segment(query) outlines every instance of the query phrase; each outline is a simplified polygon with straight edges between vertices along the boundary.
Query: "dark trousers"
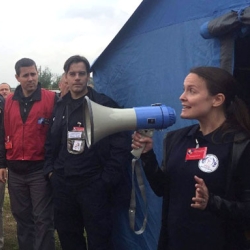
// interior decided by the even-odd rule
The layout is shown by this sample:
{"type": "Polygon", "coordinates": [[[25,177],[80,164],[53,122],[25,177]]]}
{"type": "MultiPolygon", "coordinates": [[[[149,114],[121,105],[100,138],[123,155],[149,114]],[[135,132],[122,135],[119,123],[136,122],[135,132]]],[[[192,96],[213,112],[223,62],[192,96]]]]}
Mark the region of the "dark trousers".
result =
{"type": "Polygon", "coordinates": [[[17,235],[19,246],[19,250],[55,250],[54,237],[53,213],[52,196],[52,190],[49,182],[44,179],[43,170],[38,170],[31,173],[22,174],[18,174],[9,169],[8,176],[8,184],[10,199],[12,213],[17,223],[17,235]]]}
{"type": "Polygon", "coordinates": [[[53,189],[55,216],[55,226],[58,233],[62,248],[65,250],[86,250],[86,240],[88,246],[88,250],[111,250],[113,249],[111,237],[112,231],[111,208],[107,187],[104,184],[103,180],[99,179],[87,186],[73,186],[67,185],[66,179],[53,173],[51,177],[51,181],[53,189]],[[84,238],[84,228],[87,234],[87,240],[84,238]]]}

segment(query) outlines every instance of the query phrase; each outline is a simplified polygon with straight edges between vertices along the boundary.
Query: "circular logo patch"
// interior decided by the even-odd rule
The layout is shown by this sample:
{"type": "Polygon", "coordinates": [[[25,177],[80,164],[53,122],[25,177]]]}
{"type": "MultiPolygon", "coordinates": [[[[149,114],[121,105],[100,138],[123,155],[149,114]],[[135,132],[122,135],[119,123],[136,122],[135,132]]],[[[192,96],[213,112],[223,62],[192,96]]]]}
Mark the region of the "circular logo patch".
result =
{"type": "Polygon", "coordinates": [[[209,173],[213,172],[217,169],[219,165],[219,161],[217,157],[215,155],[211,154],[207,154],[204,159],[199,160],[198,165],[199,169],[204,172],[209,173]]]}

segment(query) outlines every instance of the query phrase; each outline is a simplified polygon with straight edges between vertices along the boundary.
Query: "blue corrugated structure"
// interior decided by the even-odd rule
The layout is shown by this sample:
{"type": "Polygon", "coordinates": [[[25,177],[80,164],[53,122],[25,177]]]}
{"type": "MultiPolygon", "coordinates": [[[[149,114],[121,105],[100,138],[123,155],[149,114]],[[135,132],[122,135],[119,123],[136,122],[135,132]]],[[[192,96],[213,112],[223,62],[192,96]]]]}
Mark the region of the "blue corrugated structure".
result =
{"type": "MultiPolygon", "coordinates": [[[[179,97],[183,89],[183,81],[190,68],[197,66],[219,66],[233,72],[235,64],[235,40],[248,35],[250,0],[190,0],[186,1],[180,0],[144,0],[123,27],[93,64],[92,68],[96,91],[107,94],[125,108],[148,106],[154,103],[162,103],[175,109],[177,116],[176,124],[163,131],[155,131],[154,136],[155,143],[154,148],[160,163],[162,156],[162,141],[164,134],[168,131],[182,127],[197,122],[179,119],[181,108],[179,97]]],[[[116,250],[156,250],[159,233],[161,213],[161,198],[155,197],[145,180],[148,205],[148,222],[145,232],[138,236],[129,228],[128,211],[120,211],[115,227],[116,250]]],[[[137,226],[140,227],[143,219],[142,210],[143,203],[137,190],[138,201],[137,216],[137,226]]]]}

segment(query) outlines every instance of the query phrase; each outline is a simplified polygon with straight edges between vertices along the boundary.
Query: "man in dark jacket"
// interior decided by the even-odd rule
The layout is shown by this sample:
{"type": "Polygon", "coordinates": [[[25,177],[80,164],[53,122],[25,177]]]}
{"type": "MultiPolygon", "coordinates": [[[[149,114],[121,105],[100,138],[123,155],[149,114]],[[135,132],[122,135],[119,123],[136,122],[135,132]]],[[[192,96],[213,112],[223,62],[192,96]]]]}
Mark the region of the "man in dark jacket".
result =
{"type": "Polygon", "coordinates": [[[49,178],[52,184],[54,197],[55,219],[55,225],[60,239],[61,245],[64,250],[73,249],[86,249],[86,240],[84,237],[84,229],[87,235],[88,250],[112,250],[113,248],[111,237],[112,227],[112,212],[111,195],[113,191],[121,181],[122,176],[125,172],[126,163],[128,163],[130,147],[129,137],[124,133],[118,133],[110,136],[94,144],[91,148],[87,148],[85,141],[83,103],[84,97],[87,96],[93,101],[105,106],[118,108],[118,105],[110,98],[103,94],[98,93],[90,87],[87,87],[90,73],[90,66],[87,59],[77,55],[69,58],[64,65],[65,76],[69,87],[69,92],[57,102],[54,112],[53,122],[50,129],[46,145],[46,163],[44,169],[45,176],[49,178]]]}

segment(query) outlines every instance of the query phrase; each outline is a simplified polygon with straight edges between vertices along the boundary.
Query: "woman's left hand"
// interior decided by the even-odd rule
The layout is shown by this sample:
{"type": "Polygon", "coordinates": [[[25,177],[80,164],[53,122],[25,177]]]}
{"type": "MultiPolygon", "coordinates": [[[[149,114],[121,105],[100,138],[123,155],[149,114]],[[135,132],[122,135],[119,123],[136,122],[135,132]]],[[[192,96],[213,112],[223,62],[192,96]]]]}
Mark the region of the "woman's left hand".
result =
{"type": "Polygon", "coordinates": [[[203,179],[200,178],[196,176],[194,176],[195,182],[196,180],[195,189],[195,197],[192,198],[192,201],[195,202],[191,204],[191,207],[202,210],[204,210],[207,206],[209,198],[209,193],[206,185],[203,179]]]}

